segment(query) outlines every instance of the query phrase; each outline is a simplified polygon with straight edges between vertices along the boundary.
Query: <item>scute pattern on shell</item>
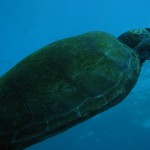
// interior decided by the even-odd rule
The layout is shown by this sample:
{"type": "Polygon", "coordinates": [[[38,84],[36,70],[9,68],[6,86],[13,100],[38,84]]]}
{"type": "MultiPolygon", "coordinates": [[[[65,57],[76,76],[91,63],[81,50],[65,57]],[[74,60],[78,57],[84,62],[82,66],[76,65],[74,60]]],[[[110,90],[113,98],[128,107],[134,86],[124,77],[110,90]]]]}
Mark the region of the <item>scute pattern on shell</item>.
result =
{"type": "Polygon", "coordinates": [[[136,83],[140,70],[140,64],[139,59],[134,51],[127,46],[118,41],[115,37],[107,33],[101,32],[92,32],[55,42],[47,46],[32,54],[20,62],[0,79],[0,119],[4,121],[0,125],[0,137],[0,148],[2,143],[7,145],[11,145],[14,149],[20,149],[29,146],[42,140],[57,134],[108,109],[120,102],[126,97],[136,83]]]}

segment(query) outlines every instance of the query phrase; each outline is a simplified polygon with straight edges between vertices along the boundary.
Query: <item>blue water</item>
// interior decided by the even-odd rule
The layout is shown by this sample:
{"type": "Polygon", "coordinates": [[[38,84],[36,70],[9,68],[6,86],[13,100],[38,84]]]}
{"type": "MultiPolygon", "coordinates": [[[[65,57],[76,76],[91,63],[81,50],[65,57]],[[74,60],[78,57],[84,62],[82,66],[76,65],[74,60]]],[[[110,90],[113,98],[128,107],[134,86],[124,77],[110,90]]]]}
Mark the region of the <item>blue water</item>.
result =
{"type": "MultiPolygon", "coordinates": [[[[150,4],[150,0],[0,0],[0,76],[2,75],[11,68],[18,62],[33,52],[51,42],[64,38],[90,31],[105,31],[117,36],[126,31],[132,29],[150,27],[150,13],[149,8],[150,4]]],[[[74,127],[63,133],[28,148],[25,150],[58,150],[62,149],[67,150],[140,150],[150,150],[150,68],[150,62],[147,61],[142,68],[141,75],[135,87],[127,98],[121,103],[115,107],[81,124],[74,127]]]]}

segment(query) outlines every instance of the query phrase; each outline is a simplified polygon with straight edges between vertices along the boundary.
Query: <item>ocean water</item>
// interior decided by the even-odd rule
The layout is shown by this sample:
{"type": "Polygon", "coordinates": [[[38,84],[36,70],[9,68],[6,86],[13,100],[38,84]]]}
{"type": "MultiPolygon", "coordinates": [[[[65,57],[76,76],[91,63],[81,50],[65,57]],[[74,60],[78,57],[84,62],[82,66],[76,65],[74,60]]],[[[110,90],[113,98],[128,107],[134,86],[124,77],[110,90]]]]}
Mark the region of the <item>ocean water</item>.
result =
{"type": "MultiPolygon", "coordinates": [[[[108,32],[116,36],[118,36],[127,30],[139,28],[150,27],[149,11],[150,1],[148,0],[72,0],[0,0],[0,76],[1,76],[21,60],[38,49],[54,41],[86,32],[91,31],[103,31],[108,32]]],[[[62,149],[67,150],[140,150],[150,150],[150,62],[146,61],[142,68],[141,74],[137,83],[133,90],[123,102],[109,110],[96,116],[91,119],[72,128],[58,135],[25,149],[28,150],[58,150],[62,149]]]]}

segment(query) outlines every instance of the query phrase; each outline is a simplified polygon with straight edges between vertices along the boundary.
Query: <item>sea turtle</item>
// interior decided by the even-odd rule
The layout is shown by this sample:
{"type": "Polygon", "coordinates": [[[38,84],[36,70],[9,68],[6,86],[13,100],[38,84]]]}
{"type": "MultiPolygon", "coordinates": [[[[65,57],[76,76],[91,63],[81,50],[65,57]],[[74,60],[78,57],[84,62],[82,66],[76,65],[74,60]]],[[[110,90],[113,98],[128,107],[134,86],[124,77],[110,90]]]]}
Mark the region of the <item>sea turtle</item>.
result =
{"type": "Polygon", "coordinates": [[[57,134],[106,110],[117,104],[127,96],[134,86],[140,73],[141,67],[144,61],[149,58],[150,42],[150,38],[149,29],[140,29],[126,32],[117,38],[105,32],[90,32],[77,36],[57,41],[37,51],[30,55],[15,66],[13,68],[0,78],[0,150],[20,150],[40,141],[57,134]]]}

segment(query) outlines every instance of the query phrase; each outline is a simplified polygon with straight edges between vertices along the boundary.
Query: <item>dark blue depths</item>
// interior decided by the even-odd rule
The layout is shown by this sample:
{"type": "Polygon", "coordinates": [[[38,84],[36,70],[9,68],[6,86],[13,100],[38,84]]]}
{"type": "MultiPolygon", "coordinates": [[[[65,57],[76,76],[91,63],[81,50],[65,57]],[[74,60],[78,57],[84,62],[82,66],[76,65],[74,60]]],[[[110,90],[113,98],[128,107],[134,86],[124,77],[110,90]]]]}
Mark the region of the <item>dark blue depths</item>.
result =
{"type": "MultiPolygon", "coordinates": [[[[149,12],[149,7],[150,3],[149,0],[141,1],[143,0],[125,0],[127,1],[119,0],[44,0],[28,0],[24,1],[16,0],[1,0],[0,3],[0,76],[29,54],[49,43],[57,40],[90,31],[105,31],[117,36],[126,31],[132,29],[147,27],[150,27],[149,12]]],[[[69,150],[121,150],[150,150],[150,103],[149,99],[150,95],[149,91],[150,87],[150,62],[147,61],[142,68],[141,75],[135,87],[127,98],[121,103],[115,107],[61,134],[26,149],[29,150],[58,150],[62,149],[69,150]]]]}

